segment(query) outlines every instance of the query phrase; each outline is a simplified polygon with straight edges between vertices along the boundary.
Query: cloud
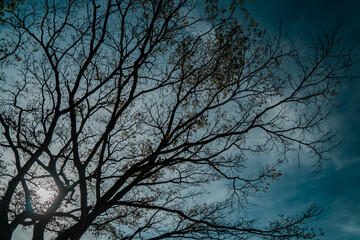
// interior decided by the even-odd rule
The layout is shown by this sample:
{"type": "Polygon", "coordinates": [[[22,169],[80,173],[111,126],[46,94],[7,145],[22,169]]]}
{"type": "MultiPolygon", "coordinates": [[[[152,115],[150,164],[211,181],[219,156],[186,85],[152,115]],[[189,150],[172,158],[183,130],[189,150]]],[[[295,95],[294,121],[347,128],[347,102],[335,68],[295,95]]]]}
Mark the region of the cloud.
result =
{"type": "Polygon", "coordinates": [[[359,222],[355,223],[351,223],[353,222],[345,224],[341,224],[339,225],[341,229],[341,230],[345,232],[353,235],[360,236],[360,224],[359,222]]]}
{"type": "Polygon", "coordinates": [[[345,193],[338,197],[332,200],[332,201],[326,208],[324,216],[322,216],[322,225],[325,226],[326,236],[331,236],[331,239],[348,240],[358,239],[360,235],[360,216],[354,213],[360,212],[360,206],[358,200],[357,192],[359,192],[359,189],[348,189],[345,193]],[[353,193],[353,197],[348,197],[353,193]]]}

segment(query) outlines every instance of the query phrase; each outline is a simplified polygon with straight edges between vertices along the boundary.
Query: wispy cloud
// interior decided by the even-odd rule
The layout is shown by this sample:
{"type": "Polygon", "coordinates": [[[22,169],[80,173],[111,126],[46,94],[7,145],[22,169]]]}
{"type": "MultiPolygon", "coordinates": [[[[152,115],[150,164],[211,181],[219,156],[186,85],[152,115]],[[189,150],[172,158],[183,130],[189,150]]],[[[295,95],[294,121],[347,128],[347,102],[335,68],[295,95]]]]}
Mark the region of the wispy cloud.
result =
{"type": "Polygon", "coordinates": [[[353,222],[345,224],[341,224],[339,225],[341,229],[341,230],[347,233],[352,234],[358,236],[360,236],[360,224],[359,222],[355,223],[351,223],[353,222]]]}

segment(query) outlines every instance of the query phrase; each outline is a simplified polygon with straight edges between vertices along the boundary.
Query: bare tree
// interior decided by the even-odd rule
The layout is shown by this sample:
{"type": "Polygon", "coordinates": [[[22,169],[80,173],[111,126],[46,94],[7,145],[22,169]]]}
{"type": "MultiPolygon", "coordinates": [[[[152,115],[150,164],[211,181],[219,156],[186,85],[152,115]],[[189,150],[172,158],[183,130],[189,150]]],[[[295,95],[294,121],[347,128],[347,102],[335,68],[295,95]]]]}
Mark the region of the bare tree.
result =
{"type": "Polygon", "coordinates": [[[3,240],[10,240],[14,230],[19,226],[32,229],[34,240],[47,238],[64,239],[78,239],[86,232],[118,239],[248,239],[254,237],[265,239],[286,239],[313,238],[319,233],[307,228],[306,223],[322,211],[314,205],[300,214],[273,220],[267,227],[243,213],[249,197],[258,196],[267,188],[267,179],[277,179],[281,174],[275,167],[288,158],[314,157],[314,163],[319,164],[336,144],[333,140],[333,134],[324,123],[333,105],[332,100],[339,84],[349,76],[350,55],[342,48],[337,34],[326,35],[316,41],[312,48],[300,50],[280,32],[273,36],[267,36],[248,15],[241,1],[235,1],[228,6],[218,6],[215,1],[165,0],[146,1],[142,0],[71,0],[65,1],[46,0],[42,1],[28,1],[11,11],[4,10],[5,26],[2,30],[1,51],[1,107],[0,117],[1,175],[0,235],[3,240]],[[280,160],[265,162],[261,171],[246,169],[247,161],[262,153],[276,154],[280,160]],[[227,186],[227,194],[218,199],[207,199],[206,194],[214,181],[227,186]]]}

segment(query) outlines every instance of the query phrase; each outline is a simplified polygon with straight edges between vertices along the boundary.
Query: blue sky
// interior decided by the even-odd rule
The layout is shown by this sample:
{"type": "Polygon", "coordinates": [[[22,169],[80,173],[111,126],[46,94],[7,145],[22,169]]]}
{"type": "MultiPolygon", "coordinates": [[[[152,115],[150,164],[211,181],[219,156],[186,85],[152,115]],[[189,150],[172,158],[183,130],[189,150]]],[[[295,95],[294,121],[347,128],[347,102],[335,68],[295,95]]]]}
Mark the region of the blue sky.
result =
{"type": "MultiPolygon", "coordinates": [[[[272,184],[269,192],[257,201],[261,208],[251,210],[262,218],[266,219],[279,213],[286,214],[291,214],[314,203],[318,204],[325,210],[319,218],[319,222],[314,223],[314,226],[321,226],[325,233],[324,239],[331,240],[349,240],[360,239],[360,115],[360,79],[355,79],[350,83],[344,86],[335,103],[341,106],[333,112],[329,121],[329,126],[337,131],[339,139],[344,139],[343,143],[332,154],[333,160],[324,164],[322,170],[316,174],[314,168],[304,158],[300,168],[297,162],[287,164],[283,167],[286,173],[277,184],[272,184]]],[[[290,30],[291,35],[297,35],[298,40],[304,47],[320,34],[329,32],[339,25],[344,31],[344,43],[346,47],[354,47],[354,58],[359,58],[360,54],[360,1],[354,0],[304,0],[300,1],[290,0],[256,0],[247,4],[249,12],[259,24],[259,26],[269,30],[274,30],[281,18],[285,30],[290,30]]],[[[354,76],[360,76],[360,64],[356,64],[353,69],[354,76]]]]}

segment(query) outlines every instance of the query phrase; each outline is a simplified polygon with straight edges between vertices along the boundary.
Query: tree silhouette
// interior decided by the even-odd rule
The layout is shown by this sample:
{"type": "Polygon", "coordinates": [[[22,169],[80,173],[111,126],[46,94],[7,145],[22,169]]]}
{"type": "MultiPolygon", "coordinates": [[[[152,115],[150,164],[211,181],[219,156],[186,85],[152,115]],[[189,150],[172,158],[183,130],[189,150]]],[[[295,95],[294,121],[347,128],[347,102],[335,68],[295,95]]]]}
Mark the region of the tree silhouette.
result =
{"type": "Polygon", "coordinates": [[[301,50],[280,31],[270,37],[260,30],[244,8],[242,1],[234,1],[228,6],[217,5],[216,1],[162,0],[151,1],[113,0],[77,0],[55,1],[26,1],[10,10],[5,9],[1,43],[1,107],[0,117],[1,175],[0,235],[3,240],[10,239],[15,229],[22,226],[33,230],[33,239],[79,239],[85,232],[117,239],[248,239],[254,237],[265,239],[286,239],[313,238],[320,233],[306,227],[306,223],[322,211],[314,205],[299,215],[281,217],[265,225],[243,213],[250,197],[259,196],[267,189],[268,182],[281,176],[276,167],[286,159],[312,156],[317,165],[335,145],[332,132],[324,123],[334,105],[332,100],[340,83],[349,76],[350,56],[341,46],[341,40],[336,33],[324,36],[316,40],[312,48],[301,50]],[[264,162],[261,169],[246,168],[247,162],[262,153],[277,155],[280,160],[264,162]],[[228,191],[217,199],[206,197],[212,183],[222,184],[228,191]]]}

